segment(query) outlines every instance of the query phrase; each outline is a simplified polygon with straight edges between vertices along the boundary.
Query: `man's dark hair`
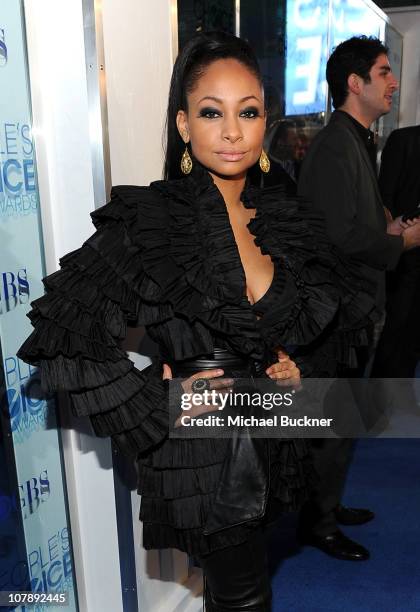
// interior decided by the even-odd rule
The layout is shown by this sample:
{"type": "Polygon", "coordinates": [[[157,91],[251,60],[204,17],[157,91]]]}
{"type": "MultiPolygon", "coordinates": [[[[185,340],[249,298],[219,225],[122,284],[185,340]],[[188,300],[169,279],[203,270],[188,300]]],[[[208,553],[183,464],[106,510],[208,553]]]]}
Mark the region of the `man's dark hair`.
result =
{"type": "Polygon", "coordinates": [[[339,44],[333,51],[327,63],[326,76],[332,97],[332,101],[334,108],[340,108],[345,102],[348,95],[348,86],[347,81],[350,74],[354,73],[361,77],[365,83],[369,83],[370,79],[369,72],[376,61],[379,55],[388,53],[388,49],[377,37],[358,36],[360,37],[353,37],[339,44]]]}

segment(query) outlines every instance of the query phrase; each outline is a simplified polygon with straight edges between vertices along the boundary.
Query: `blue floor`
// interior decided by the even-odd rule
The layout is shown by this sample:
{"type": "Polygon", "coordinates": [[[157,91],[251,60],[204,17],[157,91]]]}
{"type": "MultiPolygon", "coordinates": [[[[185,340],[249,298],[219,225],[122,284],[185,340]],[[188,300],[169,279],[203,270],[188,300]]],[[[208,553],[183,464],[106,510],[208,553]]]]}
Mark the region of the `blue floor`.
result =
{"type": "Polygon", "coordinates": [[[376,519],[363,526],[342,528],[346,534],[367,547],[371,553],[371,560],[364,562],[349,562],[336,560],[311,547],[299,548],[295,538],[296,516],[292,515],[284,518],[273,532],[270,541],[270,558],[273,574],[273,612],[420,612],[420,439],[374,439],[358,441],[351,467],[343,502],[347,505],[367,507],[375,511],[376,519]]]}

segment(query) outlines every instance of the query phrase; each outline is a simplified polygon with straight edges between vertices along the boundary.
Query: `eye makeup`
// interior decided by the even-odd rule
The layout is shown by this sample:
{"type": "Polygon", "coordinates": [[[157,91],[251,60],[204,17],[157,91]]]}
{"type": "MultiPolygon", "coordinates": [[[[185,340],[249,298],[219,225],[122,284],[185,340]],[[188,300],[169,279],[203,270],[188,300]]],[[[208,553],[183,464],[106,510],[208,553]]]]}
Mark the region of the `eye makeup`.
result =
{"type": "Polygon", "coordinates": [[[250,106],[241,111],[240,114],[242,116],[249,119],[256,118],[260,116],[260,113],[258,108],[254,106],[250,106]]]}
{"type": "Polygon", "coordinates": [[[209,107],[205,107],[201,109],[200,109],[198,117],[199,116],[200,117],[212,119],[216,117],[220,117],[222,113],[218,109],[209,107]]]}
{"type": "MultiPolygon", "coordinates": [[[[198,118],[199,117],[211,119],[219,117],[223,115],[222,111],[215,108],[209,107],[205,107],[199,110],[198,118]]],[[[243,118],[250,119],[256,118],[261,116],[259,109],[255,106],[251,106],[244,109],[239,112],[239,116],[243,118]]]]}

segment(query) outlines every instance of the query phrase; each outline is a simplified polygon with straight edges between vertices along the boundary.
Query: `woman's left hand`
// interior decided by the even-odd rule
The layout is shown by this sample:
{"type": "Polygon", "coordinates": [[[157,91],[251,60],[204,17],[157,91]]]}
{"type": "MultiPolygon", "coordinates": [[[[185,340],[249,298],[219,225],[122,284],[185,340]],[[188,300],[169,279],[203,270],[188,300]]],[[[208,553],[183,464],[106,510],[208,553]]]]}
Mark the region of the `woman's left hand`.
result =
{"type": "Polygon", "coordinates": [[[278,361],[266,369],[266,374],[272,379],[277,381],[277,384],[286,386],[293,385],[299,385],[301,377],[300,371],[295,362],[280,348],[277,352],[278,361]]]}

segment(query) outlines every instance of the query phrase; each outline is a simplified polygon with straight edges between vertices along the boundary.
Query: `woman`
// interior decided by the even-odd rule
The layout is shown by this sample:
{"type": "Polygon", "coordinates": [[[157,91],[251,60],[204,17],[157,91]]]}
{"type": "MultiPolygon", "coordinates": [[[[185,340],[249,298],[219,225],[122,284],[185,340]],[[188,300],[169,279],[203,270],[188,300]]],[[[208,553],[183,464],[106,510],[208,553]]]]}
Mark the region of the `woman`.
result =
{"type": "Polygon", "coordinates": [[[246,174],[268,170],[269,163],[262,149],[265,125],[265,112],[261,75],[253,53],[244,41],[224,33],[201,34],[188,43],[176,61],[169,96],[165,180],[152,183],[150,187],[114,187],[111,202],[91,215],[98,231],[79,249],[61,259],[62,270],[45,278],[47,294],[34,302],[30,316],[35,330],[19,351],[19,358],[40,366],[42,384],[46,391],[69,390],[75,415],[90,416],[96,435],[109,436],[137,462],[145,548],[175,547],[198,557],[209,584],[208,609],[269,611],[271,595],[263,541],[263,523],[280,511],[298,508],[306,492],[306,449],[303,441],[234,439],[168,439],[168,382],[161,377],[184,377],[183,390],[194,390],[207,379],[213,388],[229,386],[231,376],[265,376],[297,382],[300,371],[282,350],[286,347],[308,354],[310,344],[337,337],[344,330],[346,313],[351,312],[352,324],[362,326],[363,314],[355,306],[356,292],[346,293],[341,312],[339,293],[331,281],[341,282],[337,261],[323,235],[321,221],[300,203],[286,200],[277,188],[263,191],[251,186],[246,174]],[[144,325],[161,350],[161,360],[140,373],[119,346],[128,326],[144,325]]]}

